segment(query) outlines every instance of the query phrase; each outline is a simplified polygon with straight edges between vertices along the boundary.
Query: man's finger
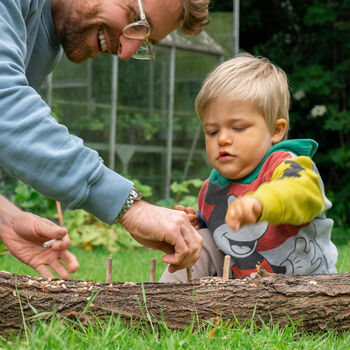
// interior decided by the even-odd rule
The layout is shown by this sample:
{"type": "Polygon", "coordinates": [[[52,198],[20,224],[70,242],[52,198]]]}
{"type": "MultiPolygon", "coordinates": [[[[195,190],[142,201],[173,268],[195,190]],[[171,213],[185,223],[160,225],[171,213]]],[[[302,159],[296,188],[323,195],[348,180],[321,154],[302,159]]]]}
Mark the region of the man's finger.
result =
{"type": "Polygon", "coordinates": [[[180,205],[176,205],[174,209],[177,210],[185,211],[186,209],[184,206],[180,205]]]}
{"type": "Polygon", "coordinates": [[[164,253],[169,254],[173,254],[175,251],[173,246],[165,242],[159,242],[159,244],[157,244],[157,249],[164,252],[164,253]]]}
{"type": "MultiPolygon", "coordinates": [[[[169,244],[173,246],[174,250],[174,254],[168,254],[162,257],[162,262],[166,263],[170,265],[177,265],[185,259],[185,257],[188,253],[188,248],[182,234],[179,231],[177,234],[173,234],[169,235],[171,238],[171,240],[166,240],[169,244]]],[[[185,266],[181,267],[184,268],[185,266]]]]}
{"type": "Polygon", "coordinates": [[[57,273],[59,277],[63,279],[67,279],[69,278],[69,274],[66,268],[57,260],[53,260],[50,264],[51,268],[57,273]]]}
{"type": "Polygon", "coordinates": [[[62,237],[64,238],[60,240],[55,240],[57,241],[53,242],[52,246],[51,246],[54,251],[63,251],[69,249],[70,245],[70,240],[67,234],[66,236],[62,237]]]}
{"type": "Polygon", "coordinates": [[[181,229],[183,240],[185,244],[184,250],[178,254],[175,253],[175,259],[173,263],[170,263],[169,272],[174,272],[181,269],[186,268],[193,266],[200,256],[203,239],[195,229],[191,226],[182,226],[181,229]],[[181,264],[178,263],[181,262],[181,264]]]}
{"type": "Polygon", "coordinates": [[[61,252],[61,259],[65,264],[69,272],[76,272],[79,267],[79,263],[77,259],[74,254],[70,253],[68,250],[61,252]]]}
{"type": "Polygon", "coordinates": [[[65,227],[61,227],[54,224],[53,226],[49,225],[45,222],[39,222],[39,221],[34,223],[34,225],[35,233],[39,236],[45,238],[52,239],[56,239],[60,240],[61,239],[66,235],[67,235],[67,230],[65,227]]]}
{"type": "Polygon", "coordinates": [[[190,265],[185,267],[190,267],[199,259],[202,248],[203,243],[203,239],[201,235],[199,234],[197,230],[190,225],[186,232],[184,236],[184,239],[186,243],[190,250],[190,265]]]}
{"type": "Polygon", "coordinates": [[[42,277],[47,278],[55,278],[55,277],[51,271],[48,267],[47,265],[41,264],[42,265],[38,265],[35,269],[42,277]]]}
{"type": "Polygon", "coordinates": [[[175,265],[169,265],[168,267],[168,271],[171,273],[173,273],[179,270],[180,270],[184,269],[180,267],[175,265]]]}

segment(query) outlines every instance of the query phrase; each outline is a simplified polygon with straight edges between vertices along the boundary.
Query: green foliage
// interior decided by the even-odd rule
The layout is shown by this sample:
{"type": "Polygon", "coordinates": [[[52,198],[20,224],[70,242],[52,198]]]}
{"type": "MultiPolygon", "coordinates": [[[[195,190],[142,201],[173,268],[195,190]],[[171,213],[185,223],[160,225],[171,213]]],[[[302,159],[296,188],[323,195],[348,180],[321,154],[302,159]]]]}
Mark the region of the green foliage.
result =
{"type": "Polygon", "coordinates": [[[173,208],[177,205],[181,205],[185,207],[191,207],[198,210],[197,200],[198,192],[203,183],[203,181],[199,179],[190,179],[179,183],[176,181],[171,184],[170,188],[171,192],[174,196],[168,199],[164,199],[157,201],[157,205],[164,206],[164,207],[173,208]]]}
{"type": "Polygon", "coordinates": [[[47,198],[43,196],[36,191],[34,189],[19,181],[17,181],[14,190],[14,195],[12,199],[22,210],[34,213],[41,216],[48,217],[57,218],[56,210],[56,206],[55,201],[47,198]]]}
{"type": "Polygon", "coordinates": [[[143,140],[149,141],[153,139],[161,129],[162,126],[160,114],[154,114],[151,116],[147,116],[143,113],[137,112],[132,114],[130,113],[124,113],[118,116],[118,123],[117,127],[118,133],[118,139],[120,143],[122,141],[130,143],[134,143],[138,140],[143,140]]]}
{"type": "Polygon", "coordinates": [[[330,105],[329,108],[328,118],[324,121],[324,130],[337,131],[335,132],[340,131],[343,133],[349,133],[350,129],[350,110],[344,110],[340,111],[334,106],[330,105]]]}
{"type": "Polygon", "coordinates": [[[131,179],[131,180],[134,184],[134,185],[137,189],[139,191],[142,193],[142,198],[146,199],[151,197],[152,195],[152,189],[150,186],[143,184],[137,179],[131,179]]]}
{"type": "Polygon", "coordinates": [[[1,240],[0,243],[0,255],[2,252],[6,252],[7,250],[7,248],[4,243],[3,244],[1,240]]]}
{"type": "Polygon", "coordinates": [[[225,1],[215,0],[211,0],[209,6],[210,12],[215,11],[232,11],[233,3],[232,1],[225,1]]]}
{"type": "Polygon", "coordinates": [[[306,95],[311,94],[316,94],[322,96],[328,96],[331,94],[332,90],[334,76],[333,72],[328,70],[323,66],[319,64],[315,63],[311,63],[311,64],[303,66],[298,67],[298,69],[293,75],[293,91],[302,90],[306,95]]]}
{"type": "Polygon", "coordinates": [[[312,4],[309,8],[308,6],[307,11],[303,19],[304,24],[308,26],[321,25],[332,23],[337,19],[337,15],[334,9],[326,4],[318,2],[315,2],[315,4],[312,4]]]}
{"type": "Polygon", "coordinates": [[[133,247],[138,247],[140,246],[136,241],[132,239],[128,232],[120,225],[115,224],[111,226],[104,223],[82,210],[70,211],[68,210],[64,212],[64,220],[65,226],[68,230],[70,237],[72,246],[80,248],[90,252],[94,248],[104,246],[110,252],[115,252],[122,248],[133,247]]]}
{"type": "Polygon", "coordinates": [[[191,180],[186,180],[180,183],[176,181],[171,184],[171,190],[175,195],[175,202],[179,202],[183,197],[184,194],[189,194],[191,191],[191,189],[196,189],[198,190],[201,186],[203,182],[202,180],[198,179],[189,179],[191,180]]]}

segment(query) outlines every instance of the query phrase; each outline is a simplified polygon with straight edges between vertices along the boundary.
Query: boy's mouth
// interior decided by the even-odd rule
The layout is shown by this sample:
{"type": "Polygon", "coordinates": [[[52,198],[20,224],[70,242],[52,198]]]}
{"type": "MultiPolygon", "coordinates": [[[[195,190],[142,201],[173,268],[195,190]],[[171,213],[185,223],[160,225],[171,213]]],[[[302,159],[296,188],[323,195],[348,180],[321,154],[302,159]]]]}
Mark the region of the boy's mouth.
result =
{"type": "Polygon", "coordinates": [[[218,159],[220,160],[231,159],[235,157],[235,156],[226,151],[221,151],[219,154],[218,159]]]}

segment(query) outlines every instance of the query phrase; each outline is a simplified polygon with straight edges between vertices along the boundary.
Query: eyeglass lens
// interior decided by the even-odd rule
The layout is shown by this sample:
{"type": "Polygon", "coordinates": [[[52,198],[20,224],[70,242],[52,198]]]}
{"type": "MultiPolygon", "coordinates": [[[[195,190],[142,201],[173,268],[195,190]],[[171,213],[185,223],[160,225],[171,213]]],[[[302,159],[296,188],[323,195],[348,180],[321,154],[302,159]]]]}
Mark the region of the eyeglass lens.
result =
{"type": "Polygon", "coordinates": [[[138,49],[133,55],[132,57],[137,59],[152,60],[155,58],[155,54],[154,52],[148,45],[144,44],[145,45],[141,45],[138,49]]]}
{"type": "Polygon", "coordinates": [[[150,31],[148,26],[147,26],[143,24],[134,24],[125,28],[125,35],[126,35],[131,38],[142,40],[146,38],[149,34],[150,31]]]}

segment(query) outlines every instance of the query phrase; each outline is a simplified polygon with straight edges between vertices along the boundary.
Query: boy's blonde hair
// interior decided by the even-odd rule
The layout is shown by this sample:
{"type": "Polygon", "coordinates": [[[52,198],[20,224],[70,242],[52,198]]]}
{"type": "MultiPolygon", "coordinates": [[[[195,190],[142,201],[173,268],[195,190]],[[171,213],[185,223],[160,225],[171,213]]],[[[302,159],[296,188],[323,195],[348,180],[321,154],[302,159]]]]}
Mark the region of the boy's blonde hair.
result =
{"type": "Polygon", "coordinates": [[[203,120],[203,114],[207,105],[214,100],[219,99],[254,103],[263,115],[270,130],[273,131],[277,119],[281,118],[287,120],[287,126],[284,138],[286,140],[289,123],[289,113],[290,97],[287,77],[283,70],[265,58],[255,57],[247,53],[237,55],[237,56],[221,64],[211,72],[204,82],[202,87],[194,102],[199,119],[203,120]]]}

